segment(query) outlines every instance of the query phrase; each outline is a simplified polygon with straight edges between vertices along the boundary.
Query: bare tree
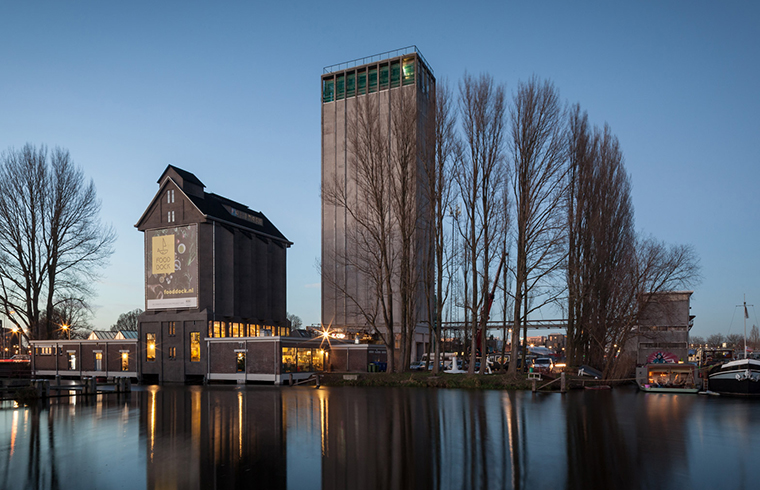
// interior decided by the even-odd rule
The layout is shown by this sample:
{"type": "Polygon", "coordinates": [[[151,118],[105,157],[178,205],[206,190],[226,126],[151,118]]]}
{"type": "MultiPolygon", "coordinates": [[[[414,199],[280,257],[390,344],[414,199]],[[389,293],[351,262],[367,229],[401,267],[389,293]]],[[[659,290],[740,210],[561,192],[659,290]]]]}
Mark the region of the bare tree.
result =
{"type": "Polygon", "coordinates": [[[111,326],[110,330],[113,331],[129,330],[130,331],[138,331],[139,317],[144,311],[140,308],[136,308],[136,309],[120,314],[115,324],[111,326]]]}
{"type": "Polygon", "coordinates": [[[503,196],[501,189],[504,183],[505,86],[495,84],[491,76],[486,74],[475,77],[465,74],[460,84],[460,97],[459,102],[462,125],[464,151],[461,158],[455,167],[455,176],[463,206],[466,230],[463,234],[463,242],[471,275],[469,311],[472,346],[470,356],[469,372],[474,373],[478,348],[482,352],[481,374],[486,370],[485,357],[486,353],[485,310],[490,307],[489,291],[494,258],[498,257],[496,250],[500,230],[499,221],[503,208],[500,203],[503,196]]]}
{"type": "Polygon", "coordinates": [[[511,110],[511,145],[513,169],[512,178],[515,209],[516,244],[512,352],[509,373],[516,374],[520,325],[525,325],[524,340],[527,336],[526,321],[529,313],[548,303],[557,301],[560,294],[552,280],[561,267],[565,257],[563,246],[566,231],[562,217],[566,165],[565,124],[563,111],[558,92],[550,81],[541,82],[535,77],[526,82],[519,82],[511,110]]]}
{"type": "Polygon", "coordinates": [[[54,331],[53,317],[55,308],[66,301],[81,300],[93,294],[91,287],[111,253],[115,235],[113,229],[102,225],[99,219],[100,204],[92,181],[86,182],[83,172],[75,166],[66,150],[56,148],[49,154],[46,147],[37,148],[28,144],[20,150],[9,150],[3,154],[0,172],[0,304],[6,315],[32,338],[51,338],[54,331]],[[42,310],[45,321],[40,323],[42,310]]]}
{"type": "Polygon", "coordinates": [[[291,329],[295,330],[300,328],[303,324],[302,320],[301,319],[298,315],[287,313],[287,319],[290,321],[291,329]]]}
{"type": "Polygon", "coordinates": [[[726,340],[724,335],[720,333],[710,335],[705,342],[711,347],[716,348],[720,348],[726,340]]]}
{"type": "Polygon", "coordinates": [[[418,209],[417,181],[420,156],[418,152],[417,102],[412,91],[389,91],[390,102],[389,113],[381,115],[378,98],[360,97],[353,101],[348,131],[348,150],[351,170],[346,177],[337,175],[322,188],[324,201],[345,210],[347,215],[346,232],[346,250],[330,250],[332,260],[356,274],[362,286],[358,292],[328,270],[322,269],[323,277],[352,304],[357,314],[374,334],[378,335],[387,348],[389,371],[408,369],[413,336],[417,323],[417,299],[420,288],[419,265],[423,259],[418,246],[418,233],[421,227],[418,209]],[[395,348],[398,340],[400,352],[395,348]]]}
{"type": "Polygon", "coordinates": [[[757,350],[760,346],[760,331],[756,325],[753,325],[751,329],[750,333],[747,339],[748,345],[753,349],[757,350]]]}
{"type": "MultiPolygon", "coordinates": [[[[445,232],[444,222],[452,202],[452,164],[461,149],[455,131],[456,118],[452,105],[452,93],[446,81],[436,84],[432,106],[432,113],[426,116],[424,136],[427,140],[423,147],[422,159],[424,167],[424,197],[426,201],[427,212],[424,223],[425,240],[430,243],[426,256],[427,265],[422,270],[433,276],[424,281],[427,304],[431,306],[428,310],[428,320],[431,342],[429,346],[434,347],[433,374],[438,375],[440,364],[440,350],[442,315],[444,306],[449,295],[449,287],[451,276],[448,264],[451,259],[453,252],[445,232]]],[[[430,348],[428,358],[430,361],[430,348]]]]}
{"type": "MultiPolygon", "coordinates": [[[[55,336],[62,339],[71,338],[76,338],[80,339],[85,338],[89,335],[92,329],[91,321],[92,313],[90,305],[82,299],[69,299],[59,302],[55,307],[51,318],[51,322],[54,327],[55,336]]],[[[48,320],[46,311],[41,314],[41,323],[45,323],[48,320]]]]}
{"type": "Polygon", "coordinates": [[[592,131],[589,127],[586,114],[576,105],[571,112],[569,137],[568,234],[567,286],[568,290],[568,362],[573,366],[583,361],[600,368],[607,359],[615,358],[616,341],[611,343],[606,332],[622,328],[615,324],[630,325],[631,275],[635,261],[635,239],[630,181],[624,167],[622,154],[617,138],[612,135],[608,127],[592,131]]]}

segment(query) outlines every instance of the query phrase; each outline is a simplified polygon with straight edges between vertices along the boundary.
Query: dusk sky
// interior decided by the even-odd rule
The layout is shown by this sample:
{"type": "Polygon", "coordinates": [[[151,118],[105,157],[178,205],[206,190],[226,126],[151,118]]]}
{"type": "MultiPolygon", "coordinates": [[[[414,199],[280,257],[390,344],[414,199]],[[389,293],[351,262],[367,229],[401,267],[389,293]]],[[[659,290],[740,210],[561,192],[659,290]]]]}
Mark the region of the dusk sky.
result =
{"type": "MultiPolygon", "coordinates": [[[[157,191],[157,179],[169,163],[194,173],[208,190],[262,211],[294,245],[288,252],[288,310],[300,316],[307,325],[320,321],[320,280],[316,265],[320,255],[320,76],[325,66],[416,44],[440,81],[447,79],[455,85],[464,73],[489,73],[512,94],[518,82],[534,75],[552,80],[568,104],[579,103],[595,125],[609,124],[619,138],[632,179],[636,229],[669,243],[693,245],[701,260],[703,278],[692,297],[693,335],[742,332],[741,316],[734,311],[746,292],[747,302],[760,306],[760,6],[754,2],[566,2],[418,2],[345,3],[293,2],[0,2],[0,151],[28,143],[65,147],[95,184],[102,202],[102,218],[118,231],[114,255],[101,271],[102,282],[96,286],[94,328],[107,330],[121,313],[144,306],[143,236],[133,227],[157,191]]],[[[751,307],[748,327],[758,321],[751,307]]]]}

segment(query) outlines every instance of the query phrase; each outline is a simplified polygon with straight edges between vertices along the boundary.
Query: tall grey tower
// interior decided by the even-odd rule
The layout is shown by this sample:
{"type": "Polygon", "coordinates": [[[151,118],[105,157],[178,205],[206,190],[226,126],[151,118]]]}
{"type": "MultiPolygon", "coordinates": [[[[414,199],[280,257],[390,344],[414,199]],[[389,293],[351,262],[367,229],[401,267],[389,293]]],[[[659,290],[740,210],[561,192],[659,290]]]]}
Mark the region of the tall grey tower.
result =
{"type": "MultiPolygon", "coordinates": [[[[357,130],[352,124],[361,102],[370,102],[376,109],[380,127],[378,131],[388,135],[387,148],[399,146],[390,129],[393,111],[399,109],[391,102],[401,96],[414,103],[416,118],[414,144],[417,148],[416,154],[421,156],[420,145],[425,144],[422,136],[423,120],[432,104],[435,82],[432,71],[417,48],[415,46],[326,67],[321,78],[322,108],[322,188],[339,183],[345,192],[361,202],[365,198],[356,188],[356,167],[350,132],[357,130]]],[[[322,203],[322,323],[350,331],[367,331],[367,321],[358,303],[373,301],[374,289],[363,271],[349,260],[339,260],[335,257],[350,257],[353,252],[350,238],[352,226],[356,226],[346,208],[326,199],[323,190],[322,203]]],[[[413,183],[417,213],[422,214],[425,208],[423,196],[421,172],[416,170],[413,183]]],[[[426,342],[426,329],[419,328],[419,334],[415,334],[412,356],[419,357],[426,342]]],[[[425,244],[424,234],[417,233],[414,246],[417,267],[424,267],[421,258],[425,244]]],[[[423,300],[421,295],[416,308],[421,313],[423,300]]],[[[418,155],[417,168],[421,165],[418,155]]],[[[418,273],[420,278],[427,274],[418,273]]]]}

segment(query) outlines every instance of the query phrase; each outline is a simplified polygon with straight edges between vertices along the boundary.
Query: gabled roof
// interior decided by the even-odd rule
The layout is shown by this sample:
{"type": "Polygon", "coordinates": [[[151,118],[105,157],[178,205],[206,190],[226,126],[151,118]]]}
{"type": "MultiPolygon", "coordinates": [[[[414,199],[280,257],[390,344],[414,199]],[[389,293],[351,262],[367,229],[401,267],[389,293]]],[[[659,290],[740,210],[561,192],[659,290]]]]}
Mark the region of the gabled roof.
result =
{"type": "Polygon", "coordinates": [[[183,188],[170,177],[165,179],[165,175],[170,169],[177,173],[184,180],[200,186],[205,187],[195,175],[179,168],[169,165],[159,180],[160,188],[135,226],[139,228],[153,205],[160,197],[165,186],[172,182],[178,189],[195,207],[205,218],[229,223],[236,226],[250,230],[283,242],[288,246],[293,245],[266,217],[263,213],[252,210],[245,205],[222,196],[212,193],[203,192],[203,197],[185,192],[183,188]]]}
{"type": "Polygon", "coordinates": [[[208,217],[228,222],[255,231],[259,231],[271,237],[285,241],[288,245],[292,244],[287,239],[266,217],[263,213],[252,210],[246,206],[221,196],[211,193],[204,193],[204,199],[190,195],[187,196],[200,211],[208,217]]]}
{"type": "Polygon", "coordinates": [[[115,340],[134,339],[138,339],[138,332],[136,331],[125,330],[115,331],[99,331],[95,330],[97,331],[92,331],[87,340],[115,340]]]}
{"type": "Polygon", "coordinates": [[[205,185],[192,173],[169,164],[160,177],[157,182],[160,184],[167,172],[171,169],[175,171],[184,181],[192,183],[200,186],[205,187],[205,185]]]}

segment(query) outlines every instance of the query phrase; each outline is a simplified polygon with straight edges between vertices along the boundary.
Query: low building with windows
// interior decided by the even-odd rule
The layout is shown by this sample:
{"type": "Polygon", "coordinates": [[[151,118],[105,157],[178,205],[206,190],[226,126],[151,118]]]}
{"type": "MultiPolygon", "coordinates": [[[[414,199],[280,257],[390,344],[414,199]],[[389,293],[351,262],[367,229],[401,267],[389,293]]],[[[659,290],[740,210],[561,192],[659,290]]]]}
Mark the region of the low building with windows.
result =
{"type": "Polygon", "coordinates": [[[32,353],[31,364],[32,372],[35,377],[48,377],[59,376],[63,378],[81,378],[87,376],[107,378],[118,377],[138,378],[138,360],[137,356],[138,346],[137,332],[108,332],[113,335],[108,338],[100,338],[93,333],[88,339],[80,340],[31,340],[32,353]]]}

